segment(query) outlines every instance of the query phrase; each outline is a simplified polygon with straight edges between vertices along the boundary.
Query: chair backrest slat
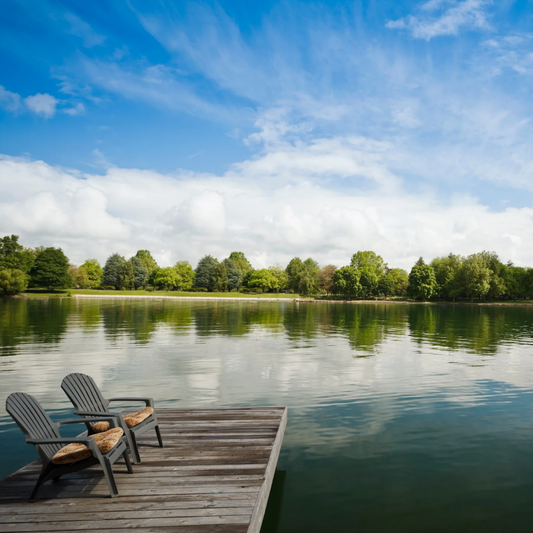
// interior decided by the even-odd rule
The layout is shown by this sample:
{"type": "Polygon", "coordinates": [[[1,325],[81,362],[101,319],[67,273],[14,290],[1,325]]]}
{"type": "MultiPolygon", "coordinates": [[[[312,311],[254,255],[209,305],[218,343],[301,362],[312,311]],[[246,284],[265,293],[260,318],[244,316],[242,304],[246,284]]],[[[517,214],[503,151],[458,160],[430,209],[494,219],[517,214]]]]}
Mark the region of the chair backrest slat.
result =
{"type": "MultiPolygon", "coordinates": [[[[13,393],[6,399],[6,409],[16,423],[23,432],[27,439],[37,439],[56,438],[61,437],[55,424],[50,418],[36,399],[32,396],[25,393],[13,393]]],[[[40,445],[40,448],[49,459],[61,448],[61,444],[51,444],[47,445],[40,445]]]]}
{"type": "Polygon", "coordinates": [[[93,379],[87,375],[79,373],[73,373],[66,376],[63,380],[61,386],[64,391],[67,395],[74,406],[76,410],[87,411],[107,412],[108,403],[103,397],[98,387],[93,379]]]}

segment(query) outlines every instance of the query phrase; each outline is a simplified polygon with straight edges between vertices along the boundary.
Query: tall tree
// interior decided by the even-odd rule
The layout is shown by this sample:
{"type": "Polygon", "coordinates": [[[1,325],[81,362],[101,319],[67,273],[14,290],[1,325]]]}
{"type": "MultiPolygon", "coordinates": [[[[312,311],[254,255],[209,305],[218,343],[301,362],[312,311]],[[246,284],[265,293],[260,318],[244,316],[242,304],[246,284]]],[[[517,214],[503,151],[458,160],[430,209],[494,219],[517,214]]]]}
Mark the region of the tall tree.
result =
{"type": "Polygon", "coordinates": [[[53,289],[53,290],[70,288],[72,284],[72,279],[69,273],[69,261],[61,249],[50,247],[45,249],[37,255],[30,273],[31,282],[32,286],[53,289]]]}
{"type": "Polygon", "coordinates": [[[116,289],[120,289],[119,277],[122,266],[125,262],[125,258],[121,256],[117,253],[116,253],[109,256],[104,267],[103,280],[103,286],[111,286],[116,289]]]}
{"type": "Polygon", "coordinates": [[[134,282],[133,284],[135,289],[145,288],[148,282],[149,273],[144,261],[143,260],[135,256],[128,261],[132,263],[133,270],[134,282]]]}
{"type": "Polygon", "coordinates": [[[118,288],[121,290],[130,290],[134,289],[135,285],[135,275],[134,266],[131,261],[124,261],[121,266],[119,270],[118,279],[118,288]]]}
{"type": "Polygon", "coordinates": [[[319,289],[327,295],[331,294],[333,290],[333,277],[337,269],[335,265],[330,265],[326,266],[319,270],[317,274],[318,284],[319,289]]]}
{"type": "Polygon", "coordinates": [[[268,269],[277,280],[276,293],[282,290],[286,290],[288,287],[288,276],[285,270],[279,265],[275,265],[268,268],[268,269]]]}
{"type": "Polygon", "coordinates": [[[487,295],[491,286],[490,282],[492,273],[490,269],[486,264],[485,258],[480,254],[472,254],[465,259],[458,274],[458,283],[463,293],[473,301],[474,297],[482,297],[487,295]]]}
{"type": "Polygon", "coordinates": [[[464,259],[462,256],[451,253],[447,256],[443,257],[438,257],[432,260],[431,265],[434,271],[439,289],[439,297],[446,299],[454,299],[458,295],[460,290],[458,284],[458,274],[464,259]]]}
{"type": "Polygon", "coordinates": [[[382,279],[387,279],[390,283],[390,287],[392,287],[392,292],[389,294],[392,296],[406,296],[409,282],[408,274],[405,270],[398,268],[391,268],[393,269],[388,269],[385,275],[382,279]]]}
{"type": "Polygon", "coordinates": [[[430,265],[424,264],[420,264],[420,259],[413,267],[409,275],[409,293],[412,297],[425,301],[437,294],[438,286],[433,269],[430,265]]]}
{"type": "Polygon", "coordinates": [[[100,265],[97,259],[88,259],[79,267],[84,269],[86,273],[92,288],[98,288],[102,284],[103,274],[103,270],[100,265]]]}
{"type": "Polygon", "coordinates": [[[72,279],[73,287],[83,289],[91,289],[91,283],[88,277],[87,272],[83,266],[77,267],[71,264],[69,268],[69,273],[72,279]]]}
{"type": "Polygon", "coordinates": [[[205,255],[199,262],[195,271],[195,279],[194,286],[198,288],[204,288],[210,291],[212,289],[213,273],[218,261],[210,255],[205,255]]]}
{"type": "Polygon", "coordinates": [[[352,257],[350,266],[358,268],[361,273],[360,282],[363,289],[363,293],[367,295],[377,295],[379,283],[381,279],[385,274],[387,266],[384,261],[383,258],[372,251],[357,251],[352,257]]]}
{"type": "Polygon", "coordinates": [[[193,285],[195,277],[195,273],[192,267],[188,261],[178,261],[174,266],[174,268],[180,277],[180,282],[178,288],[179,290],[184,291],[191,289],[193,285]]]}
{"type": "Polygon", "coordinates": [[[228,289],[228,273],[226,265],[224,262],[216,264],[213,270],[211,286],[211,290],[214,292],[226,292],[228,289]]]}
{"type": "Polygon", "coordinates": [[[357,297],[363,295],[363,288],[360,282],[361,272],[358,268],[351,266],[345,266],[336,270],[333,276],[333,293],[350,297],[357,297]]]}
{"type": "Polygon", "coordinates": [[[286,268],[286,272],[288,277],[288,286],[291,291],[298,294],[300,281],[300,276],[305,267],[303,263],[299,257],[294,257],[289,263],[286,268]]]}
{"type": "Polygon", "coordinates": [[[232,260],[242,273],[242,279],[249,272],[253,270],[253,268],[251,264],[248,260],[243,252],[232,252],[228,259],[232,260]]]}
{"type": "Polygon", "coordinates": [[[146,268],[148,273],[148,279],[152,274],[153,272],[159,268],[158,264],[152,256],[149,250],[138,250],[135,256],[136,258],[140,259],[146,268]]]}
{"type": "Polygon", "coordinates": [[[9,269],[15,269],[20,270],[27,274],[30,272],[34,262],[34,255],[32,250],[24,248],[18,241],[19,236],[15,235],[0,237],[0,270],[9,269]]]}
{"type": "Polygon", "coordinates": [[[243,273],[234,260],[228,258],[223,261],[223,263],[226,269],[228,279],[227,284],[228,290],[237,290],[241,287],[243,278],[243,273]]]}

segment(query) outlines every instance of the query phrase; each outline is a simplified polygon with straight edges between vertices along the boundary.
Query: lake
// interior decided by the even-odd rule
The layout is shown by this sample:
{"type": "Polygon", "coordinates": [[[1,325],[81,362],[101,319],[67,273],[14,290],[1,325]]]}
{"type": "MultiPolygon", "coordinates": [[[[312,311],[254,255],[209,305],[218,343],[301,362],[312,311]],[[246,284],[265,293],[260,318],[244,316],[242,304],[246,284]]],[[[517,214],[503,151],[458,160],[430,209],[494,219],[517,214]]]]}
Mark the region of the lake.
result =
{"type": "Polygon", "coordinates": [[[364,533],[463,532],[522,532],[528,530],[533,519],[533,349],[533,308],[513,307],[378,304],[231,302],[132,300],[0,299],[0,477],[4,477],[37,456],[2,408],[9,393],[22,390],[36,396],[55,419],[70,417],[71,408],[59,385],[65,374],[76,371],[91,374],[107,396],[153,396],[158,407],[178,407],[288,405],[289,419],[263,533],[355,531],[364,533]]]}

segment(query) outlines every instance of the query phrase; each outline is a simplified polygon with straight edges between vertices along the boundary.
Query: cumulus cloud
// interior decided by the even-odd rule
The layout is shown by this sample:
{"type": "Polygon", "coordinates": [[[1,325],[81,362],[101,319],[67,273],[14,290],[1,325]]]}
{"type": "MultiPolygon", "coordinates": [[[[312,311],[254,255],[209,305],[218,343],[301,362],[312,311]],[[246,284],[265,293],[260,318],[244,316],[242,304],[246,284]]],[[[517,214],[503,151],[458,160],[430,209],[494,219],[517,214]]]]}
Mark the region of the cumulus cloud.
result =
{"type": "Polygon", "coordinates": [[[56,98],[51,95],[47,93],[38,93],[23,99],[28,109],[33,112],[46,118],[50,118],[54,116],[56,112],[56,107],[59,102],[56,98]]]}
{"type": "Polygon", "coordinates": [[[490,25],[487,18],[486,6],[492,2],[485,0],[431,0],[421,5],[419,16],[409,15],[400,19],[387,22],[386,27],[392,29],[401,29],[406,30],[415,38],[429,40],[438,36],[456,35],[462,30],[489,29],[490,25]]]}
{"type": "Polygon", "coordinates": [[[7,90],[2,86],[0,86],[0,107],[8,111],[13,112],[17,111],[21,105],[21,98],[19,94],[7,90]]]}
{"type": "Polygon", "coordinates": [[[370,249],[382,254],[390,265],[409,268],[421,254],[427,259],[451,252],[467,254],[484,249],[495,250],[505,261],[510,259],[518,264],[533,265],[533,252],[527,244],[533,240],[533,208],[509,208],[495,212],[469,196],[457,197],[451,202],[442,202],[431,192],[416,193],[405,191],[401,180],[388,168],[391,148],[385,144],[362,138],[335,138],[273,147],[260,156],[237,164],[221,176],[180,171],[172,174],[114,167],[107,168],[105,175],[87,174],[51,166],[43,162],[3,157],[0,161],[0,188],[3,192],[0,208],[0,234],[20,234],[23,243],[32,247],[40,244],[62,246],[71,260],[79,263],[93,255],[103,262],[113,251],[130,256],[139,248],[149,248],[163,265],[185,258],[194,264],[206,252],[223,259],[233,250],[243,250],[257,267],[278,263],[285,264],[294,256],[313,257],[321,263],[346,264],[353,253],[361,249],[370,249]]]}

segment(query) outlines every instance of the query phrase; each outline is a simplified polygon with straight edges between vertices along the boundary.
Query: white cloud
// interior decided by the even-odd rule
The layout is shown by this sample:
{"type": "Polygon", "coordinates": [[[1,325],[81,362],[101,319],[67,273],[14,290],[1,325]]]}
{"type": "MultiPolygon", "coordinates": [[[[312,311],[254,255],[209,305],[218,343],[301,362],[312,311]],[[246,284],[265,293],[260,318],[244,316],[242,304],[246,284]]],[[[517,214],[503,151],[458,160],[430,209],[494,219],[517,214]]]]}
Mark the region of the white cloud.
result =
{"type": "Polygon", "coordinates": [[[65,13],[64,16],[65,20],[69,23],[69,27],[68,32],[82,39],[85,47],[89,48],[103,44],[107,37],[97,34],[91,27],[91,26],[73,13],[65,13]]]}
{"type": "Polygon", "coordinates": [[[390,21],[386,24],[386,28],[407,30],[415,38],[429,40],[438,36],[444,36],[457,35],[460,30],[489,29],[490,25],[487,18],[485,7],[493,2],[485,0],[431,0],[420,6],[421,14],[417,16],[410,15],[394,21],[390,21]]]}
{"type": "Polygon", "coordinates": [[[13,112],[17,111],[21,105],[21,98],[19,94],[11,92],[7,90],[2,86],[0,86],[0,107],[8,111],[13,112]]]}
{"type": "Polygon", "coordinates": [[[322,263],[346,264],[357,249],[371,249],[383,255],[389,265],[409,268],[421,254],[427,259],[451,252],[467,254],[484,249],[495,250],[505,261],[510,259],[518,264],[533,265],[533,252],[527,244],[533,240],[533,208],[509,208],[495,213],[469,196],[457,197],[452,203],[442,203],[432,192],[410,193],[402,188],[401,180],[388,168],[392,147],[368,139],[337,138],[273,147],[259,157],[235,165],[222,176],[181,171],[171,175],[134,169],[108,168],[105,175],[85,174],[50,166],[43,162],[4,157],[0,162],[0,234],[20,234],[22,243],[31,247],[40,244],[61,246],[72,260],[78,263],[93,255],[104,261],[113,251],[130,256],[139,248],[149,248],[164,265],[184,258],[194,263],[206,252],[223,259],[233,250],[243,250],[257,267],[278,263],[285,264],[294,256],[311,256],[322,263]]]}
{"type": "Polygon", "coordinates": [[[79,115],[84,113],[85,111],[85,106],[81,103],[79,103],[74,106],[68,108],[62,109],[62,112],[70,115],[73,116],[79,115]]]}
{"type": "Polygon", "coordinates": [[[46,118],[54,117],[56,111],[56,107],[59,102],[56,98],[51,95],[46,93],[44,94],[38,93],[38,94],[25,98],[24,101],[29,110],[33,112],[46,118]]]}

